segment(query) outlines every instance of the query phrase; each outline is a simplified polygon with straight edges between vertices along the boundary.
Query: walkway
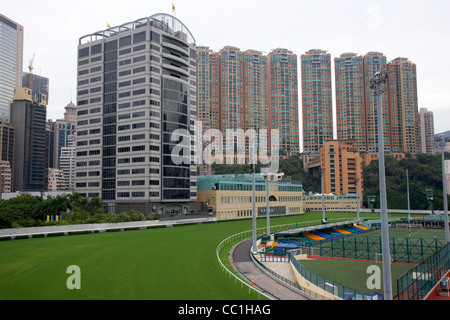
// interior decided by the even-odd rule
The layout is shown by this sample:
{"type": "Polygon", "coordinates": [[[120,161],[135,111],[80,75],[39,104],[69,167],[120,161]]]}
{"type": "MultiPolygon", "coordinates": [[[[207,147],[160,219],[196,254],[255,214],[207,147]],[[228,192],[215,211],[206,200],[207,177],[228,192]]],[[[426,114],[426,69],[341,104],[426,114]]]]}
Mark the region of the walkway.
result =
{"type": "MultiPolygon", "coordinates": [[[[308,300],[307,298],[283,285],[264,273],[260,268],[258,268],[252,260],[250,254],[250,250],[252,243],[251,239],[248,239],[236,246],[233,253],[233,258],[234,266],[243,277],[247,278],[250,283],[254,282],[256,287],[257,287],[280,300],[308,300]]],[[[277,263],[281,269],[285,266],[284,275],[280,272],[281,275],[285,276],[288,272],[286,268],[291,266],[287,263],[277,263]]]]}

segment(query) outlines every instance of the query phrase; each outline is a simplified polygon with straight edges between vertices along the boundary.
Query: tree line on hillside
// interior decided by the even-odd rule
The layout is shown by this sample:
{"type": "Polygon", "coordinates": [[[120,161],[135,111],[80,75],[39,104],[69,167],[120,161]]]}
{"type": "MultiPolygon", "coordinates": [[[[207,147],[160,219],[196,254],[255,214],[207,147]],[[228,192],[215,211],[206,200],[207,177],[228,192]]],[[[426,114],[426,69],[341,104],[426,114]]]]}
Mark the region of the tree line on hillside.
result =
{"type": "Polygon", "coordinates": [[[154,219],[155,215],[150,215],[146,218],[142,213],[132,210],[118,214],[108,214],[106,204],[98,197],[87,199],[75,192],[61,195],[44,199],[42,195],[39,197],[23,194],[14,198],[0,200],[0,228],[13,228],[52,225],[78,224],[91,223],[111,223],[118,222],[139,221],[149,219],[154,219]],[[57,221],[47,221],[47,216],[63,216],[57,221]]]}
{"type": "MultiPolygon", "coordinates": [[[[321,180],[308,172],[304,171],[302,162],[298,156],[292,156],[279,160],[279,168],[278,172],[284,173],[284,178],[296,181],[301,181],[305,191],[321,192],[321,180]]],[[[252,165],[243,165],[233,164],[234,165],[217,164],[213,163],[212,166],[212,170],[216,175],[231,174],[249,174],[253,172],[252,165]]],[[[265,166],[258,161],[255,165],[255,172],[257,173],[261,172],[261,168],[265,166]]]]}
{"type": "MultiPolygon", "coordinates": [[[[38,197],[25,194],[6,200],[0,200],[0,228],[11,228],[40,226],[52,224],[61,224],[103,223],[151,220],[158,218],[154,213],[145,217],[142,213],[132,210],[118,214],[108,214],[106,205],[99,197],[87,199],[74,191],[72,194],[66,194],[44,199],[42,195],[38,197]],[[53,222],[47,222],[47,216],[62,214],[63,218],[53,222]]],[[[406,158],[398,161],[390,155],[385,156],[386,172],[386,183],[388,208],[395,209],[407,209],[406,168],[409,173],[410,204],[412,210],[430,210],[426,195],[426,188],[432,188],[434,192],[433,209],[443,211],[441,156],[420,154],[415,155],[407,154],[406,158]]],[[[321,192],[321,183],[320,179],[303,170],[303,164],[299,157],[293,156],[280,160],[279,171],[285,174],[284,178],[294,181],[301,181],[305,192],[321,192]]],[[[363,206],[368,207],[367,196],[376,196],[375,208],[379,208],[378,160],[371,162],[369,166],[364,167],[364,189],[363,206]]],[[[212,164],[213,174],[252,174],[252,167],[248,165],[224,165],[212,164]]],[[[259,162],[256,166],[256,172],[260,172],[262,166],[259,162]]]]}
{"type": "MultiPolygon", "coordinates": [[[[407,184],[406,171],[408,168],[410,206],[411,210],[429,210],[430,206],[426,194],[427,188],[432,188],[434,195],[433,210],[443,210],[442,164],[440,155],[414,154],[406,154],[405,158],[398,161],[393,157],[386,154],[385,159],[386,185],[387,200],[388,208],[395,209],[408,209],[407,192],[407,184]]],[[[367,201],[367,196],[372,195],[376,196],[375,208],[379,208],[379,182],[378,161],[372,161],[369,166],[364,167],[364,206],[368,208],[367,201]]],[[[446,154],[446,157],[450,155],[446,154]]]]}
{"type": "MultiPolygon", "coordinates": [[[[399,161],[390,155],[385,155],[386,184],[388,208],[395,209],[408,209],[407,197],[406,170],[407,168],[409,173],[410,204],[411,210],[428,210],[430,207],[426,195],[426,188],[432,188],[434,193],[433,209],[438,210],[443,210],[442,181],[442,176],[441,155],[436,155],[418,154],[414,155],[407,153],[405,158],[399,161]]],[[[285,159],[280,159],[279,168],[279,172],[285,173],[285,178],[295,180],[301,181],[305,192],[321,193],[321,179],[303,170],[303,164],[298,156],[292,156],[285,159]]],[[[375,207],[379,209],[379,183],[378,160],[373,160],[370,165],[363,168],[363,187],[364,191],[363,202],[364,207],[368,208],[367,196],[376,196],[375,207]]],[[[213,164],[212,169],[215,174],[233,174],[252,173],[252,167],[249,165],[225,165],[213,164]]],[[[257,172],[260,172],[262,165],[258,162],[255,167],[257,172]]],[[[445,155],[450,158],[449,154],[445,155]]]]}

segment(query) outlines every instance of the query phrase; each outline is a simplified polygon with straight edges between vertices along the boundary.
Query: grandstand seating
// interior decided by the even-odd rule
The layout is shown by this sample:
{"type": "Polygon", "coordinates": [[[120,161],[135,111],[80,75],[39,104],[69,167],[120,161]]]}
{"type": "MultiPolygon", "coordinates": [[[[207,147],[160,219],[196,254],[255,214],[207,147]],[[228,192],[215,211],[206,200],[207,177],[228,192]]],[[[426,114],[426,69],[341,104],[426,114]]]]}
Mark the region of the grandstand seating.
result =
{"type": "Polygon", "coordinates": [[[336,228],[332,229],[342,234],[350,234],[352,233],[348,231],[343,229],[344,228],[336,228]]]}
{"type": "Polygon", "coordinates": [[[324,232],[314,231],[313,233],[317,235],[326,239],[328,239],[332,238],[332,236],[324,232]]]}
{"type": "Polygon", "coordinates": [[[325,238],[317,235],[311,232],[307,232],[303,233],[304,236],[317,241],[325,240],[325,238]]]}
{"type": "Polygon", "coordinates": [[[357,225],[352,226],[344,226],[335,228],[331,228],[316,230],[300,233],[299,232],[293,233],[279,237],[275,236],[276,239],[275,242],[269,242],[265,245],[270,250],[280,243],[281,244],[285,243],[296,242],[299,246],[312,245],[318,241],[330,240],[334,238],[338,238],[347,235],[355,234],[361,232],[369,230],[368,228],[357,225]]]}
{"type": "Polygon", "coordinates": [[[326,232],[331,235],[336,236],[340,236],[343,234],[333,229],[327,229],[326,232]]]}

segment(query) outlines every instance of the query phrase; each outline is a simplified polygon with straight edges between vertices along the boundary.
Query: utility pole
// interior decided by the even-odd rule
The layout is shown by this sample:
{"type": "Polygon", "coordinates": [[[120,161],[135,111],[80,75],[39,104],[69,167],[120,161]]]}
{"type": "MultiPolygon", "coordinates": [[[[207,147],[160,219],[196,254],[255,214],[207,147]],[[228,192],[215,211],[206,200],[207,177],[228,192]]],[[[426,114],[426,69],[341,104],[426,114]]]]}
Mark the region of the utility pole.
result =
{"type": "Polygon", "coordinates": [[[383,275],[384,297],[385,300],[392,300],[392,282],[391,277],[390,254],[389,232],[388,225],[387,203],[386,188],[385,161],[384,156],[384,145],[383,122],[383,115],[382,110],[381,95],[384,91],[382,87],[383,84],[387,83],[388,77],[388,73],[384,72],[377,72],[371,80],[370,83],[370,87],[373,91],[376,98],[377,104],[378,149],[379,155],[379,173],[380,195],[380,208],[382,237],[382,255],[383,275]]]}

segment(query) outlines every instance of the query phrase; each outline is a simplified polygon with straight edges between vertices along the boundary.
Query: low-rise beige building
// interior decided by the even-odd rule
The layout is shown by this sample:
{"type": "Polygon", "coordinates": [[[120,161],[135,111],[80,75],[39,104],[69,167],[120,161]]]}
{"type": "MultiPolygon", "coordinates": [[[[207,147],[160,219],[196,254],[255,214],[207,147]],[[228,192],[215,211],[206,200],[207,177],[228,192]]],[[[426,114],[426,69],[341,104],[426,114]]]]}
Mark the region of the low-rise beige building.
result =
{"type": "MultiPolygon", "coordinates": [[[[248,218],[252,217],[253,207],[252,174],[243,174],[241,175],[229,175],[199,176],[197,182],[197,194],[198,200],[207,204],[211,211],[215,213],[217,220],[248,218]]],[[[269,205],[270,216],[276,216],[304,213],[303,202],[303,189],[301,184],[290,181],[286,182],[278,179],[282,176],[273,175],[269,177],[269,205]]],[[[255,174],[255,192],[257,217],[266,217],[267,200],[265,176],[262,174],[255,174]]]]}
{"type": "MultiPolygon", "coordinates": [[[[323,203],[326,211],[339,212],[355,212],[357,209],[357,205],[358,195],[356,194],[339,195],[331,194],[324,194],[324,196],[321,194],[314,194],[310,192],[310,193],[304,196],[304,201],[303,205],[306,211],[322,211],[323,207],[322,205],[323,203]]],[[[362,205],[362,201],[360,199],[360,206],[362,205]]]]}

